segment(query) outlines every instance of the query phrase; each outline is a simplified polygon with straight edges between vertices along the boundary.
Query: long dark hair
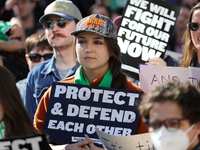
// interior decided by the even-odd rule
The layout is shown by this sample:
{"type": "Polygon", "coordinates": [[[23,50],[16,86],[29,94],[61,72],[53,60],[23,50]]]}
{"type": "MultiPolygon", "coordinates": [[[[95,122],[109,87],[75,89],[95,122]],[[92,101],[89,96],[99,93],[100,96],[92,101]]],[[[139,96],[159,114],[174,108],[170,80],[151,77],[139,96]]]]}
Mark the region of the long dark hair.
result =
{"type": "Polygon", "coordinates": [[[8,70],[4,67],[0,66],[0,105],[2,106],[3,110],[3,120],[5,124],[5,138],[21,136],[30,135],[39,134],[39,133],[33,126],[31,119],[30,119],[28,114],[25,109],[21,98],[18,90],[15,84],[15,81],[13,76],[10,72],[9,70],[8,70]]]}
{"type": "Polygon", "coordinates": [[[122,66],[121,57],[121,53],[119,45],[118,46],[117,41],[111,38],[105,38],[105,41],[108,48],[109,52],[111,56],[109,60],[109,67],[113,75],[113,78],[111,87],[113,88],[122,89],[126,89],[126,77],[121,71],[121,64],[122,66]]]}

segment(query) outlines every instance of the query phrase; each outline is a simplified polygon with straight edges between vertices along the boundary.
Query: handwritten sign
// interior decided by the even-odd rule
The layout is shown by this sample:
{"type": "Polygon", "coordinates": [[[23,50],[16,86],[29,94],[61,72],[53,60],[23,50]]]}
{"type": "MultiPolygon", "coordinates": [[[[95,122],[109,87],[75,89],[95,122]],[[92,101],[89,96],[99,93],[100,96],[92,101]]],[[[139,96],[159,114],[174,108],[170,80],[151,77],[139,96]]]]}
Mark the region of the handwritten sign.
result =
{"type": "Polygon", "coordinates": [[[46,139],[46,136],[43,134],[39,135],[29,136],[20,137],[5,139],[1,139],[0,142],[0,150],[51,150],[51,149],[46,139]]]}
{"type": "Polygon", "coordinates": [[[145,93],[147,93],[154,87],[162,85],[169,82],[169,81],[173,81],[184,82],[189,81],[192,85],[197,86],[199,81],[200,68],[199,70],[199,68],[191,67],[193,68],[175,67],[158,66],[150,65],[142,65],[141,63],[140,68],[140,75],[139,73],[140,79],[140,86],[145,93]]]}
{"type": "Polygon", "coordinates": [[[96,132],[98,136],[102,143],[105,150],[154,150],[152,142],[150,137],[150,133],[140,134],[129,136],[117,136],[111,135],[101,131],[96,128],[96,132]]]}
{"type": "Polygon", "coordinates": [[[118,31],[117,39],[121,50],[122,56],[122,60],[123,64],[122,67],[123,71],[132,77],[139,79],[139,68],[138,64],[147,62],[150,58],[159,57],[163,58],[166,50],[174,28],[176,20],[179,14],[180,8],[164,1],[158,0],[128,0],[122,17],[118,31]]]}
{"type": "Polygon", "coordinates": [[[49,101],[47,113],[43,130],[43,133],[48,133],[50,142],[67,143],[77,142],[78,139],[84,139],[84,134],[88,134],[96,143],[101,144],[95,132],[95,127],[107,133],[114,135],[123,136],[134,135],[136,131],[139,117],[139,112],[138,108],[143,92],[105,88],[79,85],[75,84],[57,83],[53,83],[52,87],[51,96],[49,101]]]}

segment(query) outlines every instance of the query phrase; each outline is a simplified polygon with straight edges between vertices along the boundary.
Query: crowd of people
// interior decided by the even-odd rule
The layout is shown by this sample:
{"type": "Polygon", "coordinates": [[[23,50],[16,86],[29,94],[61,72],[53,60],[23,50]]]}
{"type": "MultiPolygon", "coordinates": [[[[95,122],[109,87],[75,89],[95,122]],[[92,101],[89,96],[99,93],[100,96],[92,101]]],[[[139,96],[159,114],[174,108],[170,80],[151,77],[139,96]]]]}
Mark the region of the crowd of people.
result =
{"type": "MultiPolygon", "coordinates": [[[[1,21],[0,30],[0,63],[0,139],[14,137],[34,135],[42,133],[52,89],[52,82],[76,84],[88,86],[96,86],[104,88],[112,88],[116,89],[138,91],[142,92],[142,90],[134,80],[130,80],[121,70],[122,65],[120,48],[117,42],[117,30],[123,10],[123,8],[112,10],[104,3],[95,1],[91,1],[86,4],[91,6],[83,15],[83,11],[80,7],[81,3],[74,1],[66,0],[44,1],[42,7],[45,6],[43,15],[39,16],[38,6],[39,2],[34,0],[5,0],[1,7],[0,17],[1,21]]],[[[200,149],[200,106],[200,89],[193,86],[188,83],[172,83],[170,82],[152,90],[151,92],[144,94],[139,108],[140,114],[136,132],[138,134],[150,132],[151,136],[152,142],[156,150],[180,150],[187,149],[196,150],[200,149]]],[[[168,49],[183,54],[181,62],[171,59],[166,55],[164,59],[158,58],[152,58],[146,63],[151,65],[168,66],[171,64],[174,66],[189,67],[200,67],[200,4],[199,2],[188,3],[184,0],[180,2],[181,9],[174,32],[169,45],[168,49]]],[[[52,149],[59,150],[76,150],[80,149],[89,150],[101,150],[102,148],[95,145],[88,135],[84,135],[86,140],[84,141],[78,140],[77,143],[62,143],[48,142],[52,149]]]]}

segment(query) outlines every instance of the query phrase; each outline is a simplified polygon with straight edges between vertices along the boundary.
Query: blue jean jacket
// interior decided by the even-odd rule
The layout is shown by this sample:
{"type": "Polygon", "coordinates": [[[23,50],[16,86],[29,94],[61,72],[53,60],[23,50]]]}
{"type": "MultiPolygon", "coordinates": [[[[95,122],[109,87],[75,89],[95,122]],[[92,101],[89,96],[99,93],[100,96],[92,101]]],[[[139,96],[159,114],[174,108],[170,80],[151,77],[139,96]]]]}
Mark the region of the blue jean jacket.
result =
{"type": "MultiPolygon", "coordinates": [[[[55,65],[55,57],[53,56],[52,58],[34,67],[29,73],[27,78],[28,82],[27,82],[25,95],[24,99],[24,103],[25,107],[28,112],[29,116],[30,116],[32,121],[33,121],[36,110],[41,98],[46,91],[52,84],[54,82],[61,80],[60,76],[57,69],[55,65]]],[[[74,74],[77,68],[77,66],[74,66],[68,73],[65,77],[65,78],[74,74]]]]}

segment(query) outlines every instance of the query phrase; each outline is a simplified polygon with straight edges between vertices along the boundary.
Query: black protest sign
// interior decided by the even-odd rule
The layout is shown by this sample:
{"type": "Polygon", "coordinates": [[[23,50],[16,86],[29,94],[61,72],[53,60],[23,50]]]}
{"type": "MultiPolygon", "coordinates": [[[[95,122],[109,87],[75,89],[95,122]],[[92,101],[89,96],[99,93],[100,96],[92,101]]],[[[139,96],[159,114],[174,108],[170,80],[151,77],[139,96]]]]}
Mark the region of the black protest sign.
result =
{"type": "Polygon", "coordinates": [[[0,140],[0,150],[51,150],[51,149],[48,143],[45,135],[43,134],[38,134],[40,135],[26,136],[13,138],[3,139],[0,140]]]}
{"type": "Polygon", "coordinates": [[[77,139],[84,139],[84,134],[88,134],[90,138],[94,139],[95,143],[101,144],[100,140],[95,132],[95,127],[104,132],[110,134],[114,135],[123,136],[134,135],[136,132],[139,116],[139,112],[138,108],[143,92],[105,88],[93,86],[89,86],[73,84],[61,83],[53,83],[45,121],[43,129],[43,133],[48,133],[50,142],[64,143],[68,143],[77,142],[77,139]]]}
{"type": "Polygon", "coordinates": [[[159,57],[163,58],[171,37],[172,33],[173,33],[176,20],[179,14],[180,8],[164,1],[158,0],[128,0],[122,16],[120,24],[118,30],[118,35],[117,39],[121,50],[122,56],[122,61],[123,63],[122,68],[124,72],[137,79],[139,78],[138,73],[139,75],[139,63],[143,63],[147,62],[150,58],[159,57]]]}

